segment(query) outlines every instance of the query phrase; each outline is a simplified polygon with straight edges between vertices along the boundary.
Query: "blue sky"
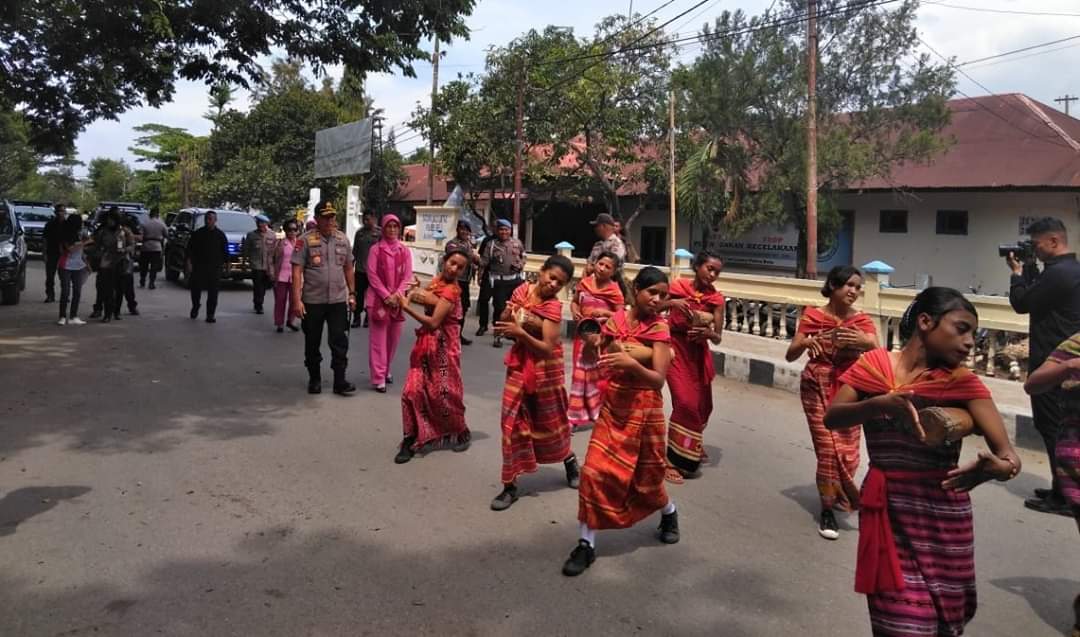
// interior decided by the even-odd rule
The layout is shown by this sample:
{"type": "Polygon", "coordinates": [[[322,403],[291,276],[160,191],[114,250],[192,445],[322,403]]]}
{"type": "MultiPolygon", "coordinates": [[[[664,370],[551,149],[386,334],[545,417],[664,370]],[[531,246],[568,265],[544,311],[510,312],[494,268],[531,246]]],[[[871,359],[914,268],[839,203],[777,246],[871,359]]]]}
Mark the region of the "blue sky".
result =
{"type": "MultiPolygon", "coordinates": [[[[1080,4],[1074,0],[935,0],[924,3],[919,12],[918,26],[923,39],[941,53],[962,62],[1057,39],[1080,34],[1080,16],[1040,16],[965,10],[960,6],[994,10],[1080,14],[1080,4]]],[[[570,27],[579,35],[588,35],[601,17],[630,10],[630,0],[480,0],[468,22],[473,32],[469,41],[457,41],[448,46],[440,68],[440,80],[452,79],[460,73],[481,72],[487,47],[504,44],[530,28],[540,29],[549,24],[570,27]]],[[[994,93],[1021,92],[1057,108],[1054,99],[1067,93],[1080,95],[1080,39],[1037,51],[1035,56],[1021,55],[964,68],[978,82],[994,93]]],[[[158,109],[140,108],[127,112],[114,121],[101,121],[92,125],[77,139],[77,153],[83,163],[100,156],[122,159],[136,166],[128,149],[135,137],[133,126],[150,122],[185,128],[196,134],[208,134],[210,123],[201,116],[207,109],[206,87],[199,83],[179,83],[174,101],[158,109]]],[[[431,65],[418,63],[416,79],[382,73],[369,78],[368,91],[386,112],[388,123],[396,126],[408,120],[417,102],[429,99],[431,84],[431,65]]],[[[718,0],[709,2],[672,23],[668,30],[691,36],[723,11],[739,9],[751,14],[761,13],[773,0],[718,0]]],[[[697,0],[676,0],[655,15],[663,23],[697,4],[697,0]]],[[[405,153],[425,143],[409,131],[398,131],[399,149],[405,153]]],[[[971,96],[987,94],[986,90],[960,75],[958,89],[971,96]]],[[[633,11],[644,14],[663,4],[665,0],[634,0],[633,11]]],[[[241,94],[235,106],[243,111],[247,106],[246,95],[241,94]]],[[[689,63],[695,51],[685,50],[679,58],[689,63]]],[[[1073,115],[1080,114],[1080,102],[1072,103],[1073,115]]]]}

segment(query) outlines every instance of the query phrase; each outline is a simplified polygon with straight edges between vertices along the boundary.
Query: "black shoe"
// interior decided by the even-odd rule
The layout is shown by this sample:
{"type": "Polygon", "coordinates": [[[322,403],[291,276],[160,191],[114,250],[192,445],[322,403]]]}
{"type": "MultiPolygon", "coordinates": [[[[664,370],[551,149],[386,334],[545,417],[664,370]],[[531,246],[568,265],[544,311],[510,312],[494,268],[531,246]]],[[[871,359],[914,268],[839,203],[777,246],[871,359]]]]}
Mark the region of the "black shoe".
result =
{"type": "Polygon", "coordinates": [[[285,325],[290,329],[290,330],[294,332],[298,332],[300,329],[299,327],[290,322],[285,325]]]}
{"type": "Polygon", "coordinates": [[[134,308],[129,310],[129,314],[133,316],[137,316],[141,314],[140,313],[137,309],[134,308]]]}
{"type": "Polygon", "coordinates": [[[106,323],[110,322],[111,321],[111,317],[110,315],[106,315],[101,318],[101,322],[106,323]]]}
{"type": "Polygon", "coordinates": [[[276,327],[276,332],[279,333],[283,333],[283,327],[279,326],[276,327]]]}
{"type": "Polygon", "coordinates": [[[255,308],[255,313],[259,315],[265,314],[262,308],[255,308]]]}
{"type": "Polygon", "coordinates": [[[392,385],[394,382],[393,376],[389,374],[388,373],[384,382],[388,385],[392,385]]]}
{"type": "Polygon", "coordinates": [[[352,329],[356,329],[361,327],[362,325],[362,320],[357,319],[353,321],[350,326],[352,329]]]}
{"type": "Polygon", "coordinates": [[[123,319],[122,318],[119,312],[117,312],[113,314],[113,320],[119,321],[123,319]]]}
{"type": "Polygon", "coordinates": [[[55,297],[50,295],[49,294],[44,301],[44,303],[50,303],[55,302],[55,297]]]}
{"type": "Polygon", "coordinates": [[[367,315],[365,313],[365,316],[362,325],[363,328],[367,328],[369,327],[369,323],[367,315]]]}
{"type": "Polygon", "coordinates": [[[488,329],[487,326],[480,326],[477,330],[475,334],[475,336],[480,337],[487,333],[488,329]]]}
{"type": "Polygon", "coordinates": [[[145,281],[140,281],[139,286],[140,290],[142,288],[145,288],[145,281]]]}
{"type": "Polygon", "coordinates": [[[384,383],[384,385],[380,385],[374,386],[374,390],[378,393],[382,393],[383,394],[387,393],[387,389],[385,385],[384,383]]]}
{"type": "Polygon", "coordinates": [[[332,393],[344,396],[352,395],[357,389],[355,385],[347,381],[344,381],[340,383],[335,383],[332,393]]]}
{"type": "Polygon", "coordinates": [[[205,319],[206,323],[216,323],[216,318],[212,317],[208,317],[205,319]]]}
{"type": "Polygon", "coordinates": [[[660,541],[666,544],[674,544],[679,542],[680,536],[678,522],[678,514],[676,510],[670,514],[662,515],[661,522],[659,526],[659,537],[660,541]]]}
{"type": "Polygon", "coordinates": [[[495,337],[493,343],[493,347],[496,348],[502,348],[503,346],[502,342],[501,337],[495,337]]]}
{"type": "Polygon", "coordinates": [[[503,490],[499,495],[495,497],[491,503],[491,509],[494,511],[502,511],[508,509],[519,497],[516,485],[505,485],[503,490]]]}
{"type": "Polygon", "coordinates": [[[566,476],[568,486],[573,489],[578,489],[580,482],[580,471],[575,454],[571,456],[564,461],[564,465],[566,476]]]}
{"type": "Polygon", "coordinates": [[[595,550],[587,540],[581,539],[576,547],[565,562],[563,566],[562,573],[566,576],[572,577],[582,574],[595,560],[595,550]]]}
{"type": "Polygon", "coordinates": [[[156,289],[156,285],[155,282],[151,281],[149,285],[149,289],[152,290],[156,289]]]}
{"type": "Polygon", "coordinates": [[[194,320],[198,317],[200,306],[195,306],[193,307],[192,307],[189,314],[190,318],[194,320]]]}
{"type": "Polygon", "coordinates": [[[94,309],[88,318],[93,319],[97,319],[102,317],[102,315],[101,310],[100,310],[94,309]]]}
{"type": "Polygon", "coordinates": [[[1053,490],[1048,488],[1034,488],[1034,494],[1035,498],[1042,499],[1046,499],[1053,494],[1053,490]]]}
{"type": "Polygon", "coordinates": [[[1053,495],[1045,499],[1032,498],[1024,501],[1024,506],[1029,509],[1043,513],[1055,514],[1067,517],[1074,517],[1071,508],[1060,496],[1053,495]]]}
{"type": "Polygon", "coordinates": [[[402,442],[397,453],[394,458],[394,464],[403,464],[409,462],[414,457],[415,453],[411,447],[412,441],[407,439],[402,442]]]}
{"type": "Polygon", "coordinates": [[[465,346],[469,346],[472,344],[472,340],[467,338],[461,335],[460,340],[461,344],[465,346]]]}
{"type": "Polygon", "coordinates": [[[819,519],[819,535],[825,539],[832,540],[837,540],[839,537],[838,523],[832,510],[823,510],[819,519]]]}
{"type": "Polygon", "coordinates": [[[452,451],[459,453],[463,452],[469,449],[471,445],[471,436],[467,436],[461,439],[460,439],[451,446],[452,451]]]}
{"type": "Polygon", "coordinates": [[[308,394],[321,394],[321,379],[309,379],[308,388],[308,394]]]}

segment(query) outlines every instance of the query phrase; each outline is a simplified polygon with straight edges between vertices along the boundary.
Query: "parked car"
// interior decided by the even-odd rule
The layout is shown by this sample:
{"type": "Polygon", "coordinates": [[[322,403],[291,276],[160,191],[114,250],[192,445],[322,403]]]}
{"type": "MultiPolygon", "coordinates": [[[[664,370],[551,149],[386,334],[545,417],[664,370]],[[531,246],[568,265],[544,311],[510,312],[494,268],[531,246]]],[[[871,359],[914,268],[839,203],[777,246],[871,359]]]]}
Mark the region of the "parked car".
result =
{"type": "Polygon", "coordinates": [[[26,275],[27,246],[23,227],[10,202],[0,200],[0,301],[5,305],[14,305],[19,302],[20,296],[25,287],[26,275]]]}
{"type": "Polygon", "coordinates": [[[8,204],[22,224],[28,251],[40,254],[44,252],[44,244],[43,231],[45,224],[54,217],[54,207],[52,202],[20,200],[10,200],[8,204]]]}
{"type": "Polygon", "coordinates": [[[205,214],[210,211],[217,213],[217,227],[225,233],[228,241],[229,260],[224,264],[222,278],[240,280],[253,278],[250,264],[243,254],[242,247],[245,236],[257,227],[254,217],[243,211],[199,208],[189,208],[180,210],[169,229],[164,259],[166,279],[170,281],[179,281],[185,270],[188,242],[192,233],[205,225],[205,214]]]}

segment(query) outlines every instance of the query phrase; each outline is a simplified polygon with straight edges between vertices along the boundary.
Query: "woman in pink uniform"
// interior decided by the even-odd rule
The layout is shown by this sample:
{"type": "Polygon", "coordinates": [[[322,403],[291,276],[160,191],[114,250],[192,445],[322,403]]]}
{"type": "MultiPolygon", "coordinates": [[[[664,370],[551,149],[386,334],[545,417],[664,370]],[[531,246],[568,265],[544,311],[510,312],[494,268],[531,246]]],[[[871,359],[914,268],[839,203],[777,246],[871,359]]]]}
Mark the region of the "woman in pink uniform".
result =
{"type": "Polygon", "coordinates": [[[286,236],[275,243],[273,258],[274,290],[275,303],[274,308],[274,322],[278,333],[283,332],[283,326],[287,325],[292,331],[300,330],[292,321],[291,292],[292,270],[291,257],[298,238],[298,222],[294,220],[284,222],[283,229],[286,236]]]}
{"type": "Polygon", "coordinates": [[[399,241],[402,226],[400,220],[394,214],[387,214],[382,219],[382,235],[380,240],[372,246],[368,255],[367,268],[369,286],[365,296],[365,306],[370,317],[369,352],[370,377],[373,388],[380,393],[386,393],[386,384],[393,381],[390,368],[400,337],[405,318],[400,303],[399,294],[404,294],[413,279],[411,256],[409,249],[399,241]]]}

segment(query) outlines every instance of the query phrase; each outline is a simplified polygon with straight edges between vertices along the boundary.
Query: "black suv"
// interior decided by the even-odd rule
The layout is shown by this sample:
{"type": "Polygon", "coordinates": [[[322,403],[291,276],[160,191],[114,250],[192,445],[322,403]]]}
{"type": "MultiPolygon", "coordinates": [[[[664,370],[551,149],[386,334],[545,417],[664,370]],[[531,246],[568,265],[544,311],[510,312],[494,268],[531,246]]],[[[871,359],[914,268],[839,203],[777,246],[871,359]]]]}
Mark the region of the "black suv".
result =
{"type": "Polygon", "coordinates": [[[0,200],[0,301],[5,305],[16,305],[19,301],[20,295],[25,287],[26,273],[27,247],[24,230],[19,219],[9,202],[0,200]]]}
{"type": "Polygon", "coordinates": [[[51,202],[19,200],[9,200],[8,204],[18,218],[25,233],[25,238],[28,250],[37,253],[44,253],[44,244],[43,231],[45,224],[54,217],[54,207],[51,202]]]}
{"type": "Polygon", "coordinates": [[[177,282],[185,270],[188,242],[192,233],[205,225],[205,214],[210,211],[217,213],[217,227],[225,233],[228,241],[229,260],[224,264],[222,274],[223,278],[239,280],[252,278],[252,271],[247,259],[243,256],[242,244],[247,234],[256,229],[257,225],[254,217],[243,211],[199,208],[187,208],[179,211],[168,231],[168,240],[164,256],[166,280],[177,282]]]}
{"type": "Polygon", "coordinates": [[[89,223],[92,228],[100,227],[105,215],[110,208],[114,206],[118,208],[121,213],[131,218],[138,223],[139,228],[149,219],[149,211],[144,204],[140,203],[126,202],[100,202],[93,215],[89,223]]]}

